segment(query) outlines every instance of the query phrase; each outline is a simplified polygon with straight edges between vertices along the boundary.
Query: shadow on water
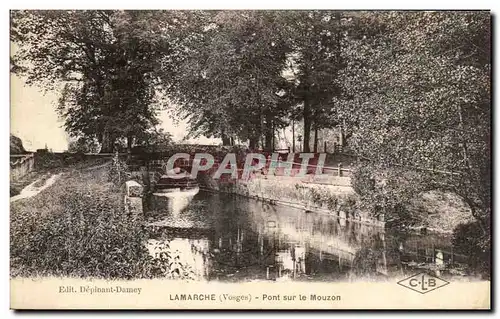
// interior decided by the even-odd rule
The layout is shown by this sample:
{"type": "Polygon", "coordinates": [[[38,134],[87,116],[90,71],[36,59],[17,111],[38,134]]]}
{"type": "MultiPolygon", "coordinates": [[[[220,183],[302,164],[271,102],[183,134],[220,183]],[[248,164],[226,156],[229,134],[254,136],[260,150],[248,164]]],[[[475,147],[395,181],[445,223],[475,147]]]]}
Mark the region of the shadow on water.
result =
{"type": "Polygon", "coordinates": [[[196,277],[201,280],[239,281],[262,280],[342,281],[357,280],[381,280],[412,275],[419,271],[424,271],[446,278],[451,276],[469,278],[465,265],[466,256],[455,253],[449,236],[409,234],[381,229],[315,213],[307,213],[295,208],[273,205],[251,199],[223,194],[201,192],[189,199],[177,198],[178,202],[171,198],[152,197],[147,206],[149,210],[145,212],[147,228],[150,233],[148,247],[154,257],[166,249],[162,246],[167,242],[169,254],[177,256],[179,261],[190,266],[196,277]]]}

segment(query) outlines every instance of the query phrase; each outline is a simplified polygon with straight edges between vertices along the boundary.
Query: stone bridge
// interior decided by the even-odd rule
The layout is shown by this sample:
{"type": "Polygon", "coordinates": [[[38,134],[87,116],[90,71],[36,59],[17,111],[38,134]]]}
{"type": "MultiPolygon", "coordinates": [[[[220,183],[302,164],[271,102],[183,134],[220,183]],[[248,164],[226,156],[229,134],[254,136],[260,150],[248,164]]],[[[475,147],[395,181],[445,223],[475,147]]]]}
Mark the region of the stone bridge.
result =
{"type": "MultiPolygon", "coordinates": [[[[151,173],[151,180],[156,179],[165,172],[166,165],[170,157],[179,152],[154,152],[150,153],[136,154],[132,155],[128,162],[129,168],[133,171],[139,171],[144,170],[151,173]]],[[[340,177],[349,177],[351,174],[351,170],[343,167],[340,162],[335,166],[331,166],[323,165],[321,171],[321,177],[335,176],[340,177]]],[[[278,163],[283,164],[292,163],[292,168],[291,175],[294,176],[299,172],[302,166],[301,162],[300,153],[294,153],[294,158],[293,162],[287,162],[290,153],[278,153],[278,163]]],[[[198,153],[206,153],[211,154],[214,158],[214,166],[203,174],[213,174],[218,169],[224,158],[231,150],[217,151],[208,151],[203,149],[198,153]]],[[[179,167],[190,172],[192,168],[196,152],[190,152],[190,159],[178,158],[174,163],[174,167],[179,167]]],[[[307,175],[312,176],[316,175],[320,180],[320,176],[316,174],[319,155],[321,153],[316,153],[314,157],[309,160],[307,167],[307,175]]],[[[244,164],[248,153],[240,150],[236,152],[236,160],[239,173],[243,170],[244,164]]],[[[269,167],[274,160],[270,159],[273,153],[269,152],[259,152],[267,158],[266,166],[262,172],[266,174],[269,167]]],[[[279,167],[274,170],[273,176],[281,176],[285,175],[285,168],[279,167]]],[[[321,181],[325,184],[332,184],[327,181],[321,181]]],[[[207,163],[202,160],[202,164],[207,163]]]]}

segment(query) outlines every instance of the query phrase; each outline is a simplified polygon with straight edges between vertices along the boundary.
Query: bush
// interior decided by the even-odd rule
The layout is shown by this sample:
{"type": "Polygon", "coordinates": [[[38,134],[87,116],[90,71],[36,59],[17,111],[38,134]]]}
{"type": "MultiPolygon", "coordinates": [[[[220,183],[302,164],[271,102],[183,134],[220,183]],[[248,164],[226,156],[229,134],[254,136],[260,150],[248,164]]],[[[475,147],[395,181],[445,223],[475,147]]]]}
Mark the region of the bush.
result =
{"type": "Polygon", "coordinates": [[[417,173],[401,168],[388,168],[382,169],[368,165],[365,163],[361,166],[357,166],[353,168],[352,182],[353,188],[360,198],[360,208],[369,212],[376,217],[383,214],[387,222],[400,225],[410,226],[418,223],[421,217],[421,212],[411,208],[411,203],[414,198],[425,190],[425,183],[421,182],[421,178],[417,173]]]}
{"type": "Polygon", "coordinates": [[[93,175],[70,179],[55,182],[61,184],[53,186],[52,193],[45,194],[45,198],[33,198],[16,206],[11,218],[11,275],[27,277],[40,276],[90,277],[94,278],[113,279],[150,278],[156,277],[171,278],[176,277],[191,278],[192,274],[186,267],[173,263],[175,257],[168,254],[154,259],[146,249],[147,233],[140,224],[131,220],[124,212],[120,193],[109,192],[109,184],[93,175]],[[48,206],[52,209],[46,211],[38,207],[48,206]]]}
{"type": "Polygon", "coordinates": [[[10,197],[16,196],[16,195],[20,194],[20,189],[15,186],[11,185],[10,186],[10,197]]]}
{"type": "Polygon", "coordinates": [[[44,170],[65,167],[85,162],[86,160],[85,154],[80,152],[74,153],[62,152],[64,153],[54,153],[44,149],[38,150],[35,154],[35,166],[37,170],[44,170]]]}
{"type": "Polygon", "coordinates": [[[126,162],[118,157],[117,153],[113,158],[112,163],[109,168],[108,173],[108,181],[112,182],[114,184],[119,187],[130,177],[130,173],[127,165],[126,162]]]}
{"type": "Polygon", "coordinates": [[[489,230],[484,230],[478,222],[471,222],[473,223],[462,224],[456,227],[453,233],[453,244],[456,248],[456,252],[468,256],[468,260],[467,260],[469,267],[476,270],[483,275],[486,279],[490,279],[490,263],[491,265],[490,254],[491,251],[490,242],[491,244],[489,230]]]}

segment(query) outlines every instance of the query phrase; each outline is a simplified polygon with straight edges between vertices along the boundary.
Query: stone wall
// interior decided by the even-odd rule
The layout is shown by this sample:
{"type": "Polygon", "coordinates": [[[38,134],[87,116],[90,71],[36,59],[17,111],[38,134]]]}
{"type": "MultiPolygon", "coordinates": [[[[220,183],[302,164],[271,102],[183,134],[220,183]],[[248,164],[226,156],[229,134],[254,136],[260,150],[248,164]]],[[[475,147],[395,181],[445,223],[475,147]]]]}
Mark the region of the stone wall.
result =
{"type": "Polygon", "coordinates": [[[199,179],[202,189],[239,195],[269,202],[275,204],[289,206],[301,209],[305,211],[317,212],[335,216],[339,218],[363,224],[384,227],[385,225],[383,218],[374,218],[367,212],[360,211],[357,207],[357,203],[358,197],[351,187],[346,186],[347,181],[344,181],[342,186],[317,184],[315,183],[304,183],[300,180],[293,181],[293,178],[258,177],[247,180],[236,179],[234,180],[216,180],[207,175],[202,175],[199,179]]]}

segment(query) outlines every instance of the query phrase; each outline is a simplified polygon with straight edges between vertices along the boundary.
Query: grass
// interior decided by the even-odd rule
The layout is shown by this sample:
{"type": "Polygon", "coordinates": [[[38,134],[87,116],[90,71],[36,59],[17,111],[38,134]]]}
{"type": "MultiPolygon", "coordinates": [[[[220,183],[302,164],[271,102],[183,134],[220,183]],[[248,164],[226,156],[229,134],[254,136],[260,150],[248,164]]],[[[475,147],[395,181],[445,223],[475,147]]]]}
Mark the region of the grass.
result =
{"type": "Polygon", "coordinates": [[[99,159],[94,159],[77,162],[69,165],[62,165],[64,166],[50,168],[46,167],[38,167],[34,170],[19,178],[15,180],[10,180],[10,197],[14,196],[19,194],[23,188],[34,182],[38,180],[38,182],[33,186],[38,187],[43,186],[46,180],[53,174],[74,170],[86,169],[90,167],[100,165],[110,161],[110,159],[104,158],[97,158],[99,159]]]}
{"type": "Polygon", "coordinates": [[[10,185],[10,197],[17,195],[21,192],[22,189],[38,179],[44,175],[44,172],[40,171],[33,171],[16,180],[11,180],[10,185]]]}
{"type": "Polygon", "coordinates": [[[157,277],[170,278],[188,275],[182,267],[172,268],[168,253],[160,259],[150,257],[145,245],[147,235],[140,223],[134,222],[124,213],[122,205],[123,199],[117,187],[107,180],[107,168],[82,171],[74,169],[69,170],[53,185],[36,196],[18,201],[11,205],[10,222],[10,231],[11,277],[29,277],[52,276],[116,279],[151,278],[157,277]]]}

